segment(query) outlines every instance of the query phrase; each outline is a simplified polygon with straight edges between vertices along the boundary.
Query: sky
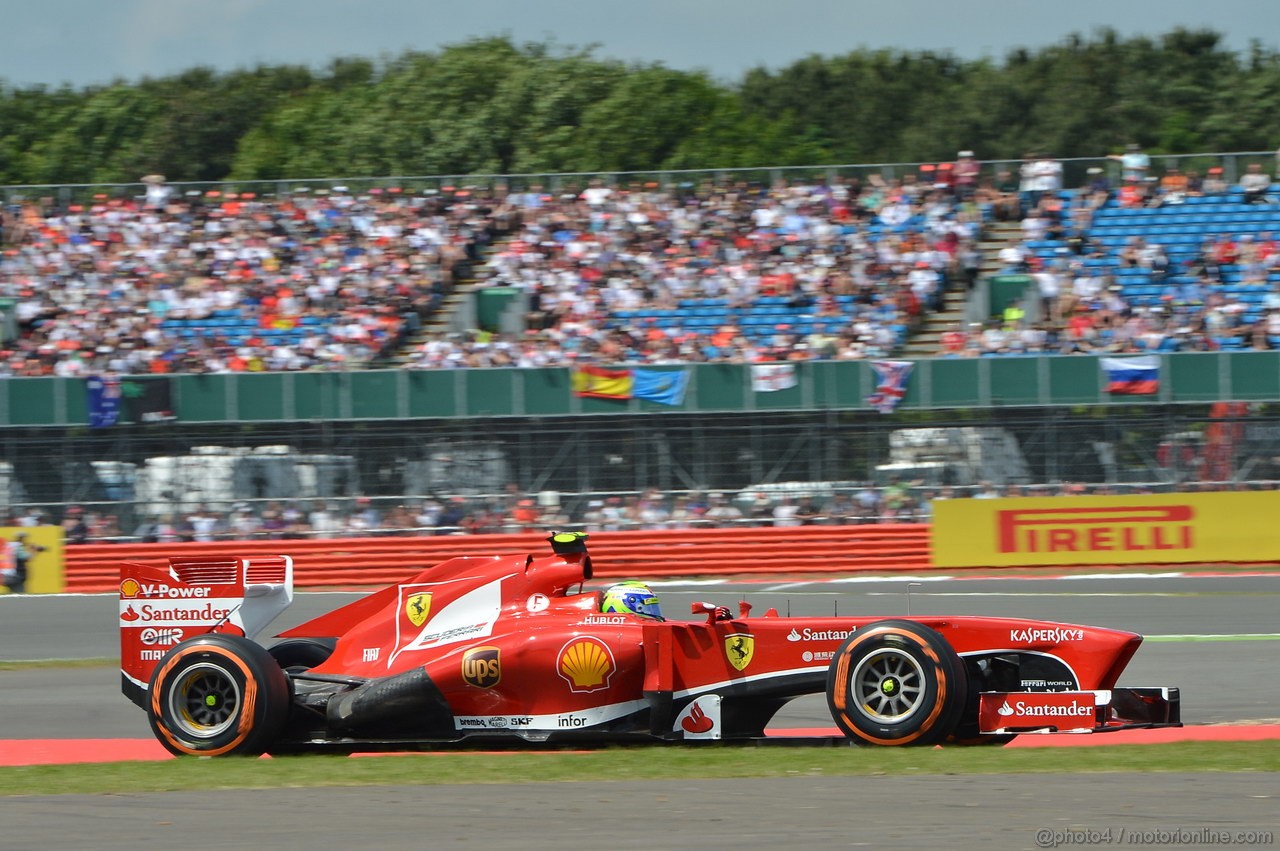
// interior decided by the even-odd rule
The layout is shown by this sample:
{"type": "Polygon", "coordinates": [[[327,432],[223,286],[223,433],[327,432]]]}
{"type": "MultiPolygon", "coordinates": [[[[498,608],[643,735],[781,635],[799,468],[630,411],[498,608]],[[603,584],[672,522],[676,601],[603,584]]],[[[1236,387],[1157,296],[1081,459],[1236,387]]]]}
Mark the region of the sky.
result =
{"type": "Polygon", "coordinates": [[[1125,36],[1162,34],[1176,27],[1209,27],[1223,34],[1228,48],[1245,51],[1253,37],[1272,49],[1280,38],[1280,2],[1257,0],[877,0],[595,0],[289,0],[0,0],[0,80],[11,86],[72,84],[78,86],[169,74],[200,65],[226,70],[263,64],[305,64],[319,69],[336,56],[393,56],[408,49],[428,51],[476,37],[507,36],[518,42],[550,42],[568,47],[596,46],[596,56],[632,62],[656,62],[681,70],[705,70],[721,81],[737,81],[753,67],[779,68],[811,54],[834,56],[861,48],[948,52],[965,59],[1002,59],[1011,48],[1048,46],[1075,32],[1087,35],[1108,26],[1125,36]]]}

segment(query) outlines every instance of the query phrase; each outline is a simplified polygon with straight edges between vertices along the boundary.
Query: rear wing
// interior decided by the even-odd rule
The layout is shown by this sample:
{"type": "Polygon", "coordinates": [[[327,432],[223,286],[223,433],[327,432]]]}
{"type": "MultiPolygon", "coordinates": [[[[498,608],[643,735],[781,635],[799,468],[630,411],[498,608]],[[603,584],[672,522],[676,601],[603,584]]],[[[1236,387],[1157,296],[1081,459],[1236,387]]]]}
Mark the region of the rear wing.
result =
{"type": "Polygon", "coordinates": [[[185,639],[212,632],[227,633],[251,637],[258,633],[290,605],[293,598],[293,559],[284,555],[246,558],[170,558],[166,566],[126,562],[120,566],[119,615],[122,691],[140,705],[157,662],[174,646],[185,639]]]}

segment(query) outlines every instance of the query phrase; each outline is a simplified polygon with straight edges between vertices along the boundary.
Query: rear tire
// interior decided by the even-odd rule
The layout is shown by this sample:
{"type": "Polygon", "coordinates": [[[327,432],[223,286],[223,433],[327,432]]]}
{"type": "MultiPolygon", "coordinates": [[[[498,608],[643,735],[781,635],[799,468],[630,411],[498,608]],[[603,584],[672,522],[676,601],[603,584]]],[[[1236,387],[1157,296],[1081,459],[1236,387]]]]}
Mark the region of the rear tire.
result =
{"type": "Polygon", "coordinates": [[[261,754],[280,733],[290,710],[290,690],[286,675],[266,649],[247,639],[234,635],[208,634],[178,644],[160,661],[151,677],[147,708],[152,730],[165,748],[178,755],[215,756],[237,754],[261,754]]]}
{"type": "Polygon", "coordinates": [[[267,648],[267,652],[275,659],[280,668],[289,673],[300,673],[317,666],[328,660],[335,648],[337,642],[333,639],[300,638],[283,640],[267,648]]]}
{"type": "Polygon", "coordinates": [[[941,741],[956,730],[966,703],[968,685],[963,663],[951,646],[934,630],[909,620],[884,620],[860,628],[838,648],[829,669],[827,683],[828,703],[833,719],[847,737],[870,744],[889,746],[932,744],[941,741]]]}

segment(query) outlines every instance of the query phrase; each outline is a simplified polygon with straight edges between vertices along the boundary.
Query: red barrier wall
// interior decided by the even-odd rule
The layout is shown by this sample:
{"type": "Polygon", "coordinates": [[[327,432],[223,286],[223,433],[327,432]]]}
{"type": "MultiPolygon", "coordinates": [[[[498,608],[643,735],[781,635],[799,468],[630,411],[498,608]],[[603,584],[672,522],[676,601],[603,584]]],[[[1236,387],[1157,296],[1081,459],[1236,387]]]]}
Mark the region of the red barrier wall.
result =
{"type": "MultiPolygon", "coordinates": [[[[670,531],[601,532],[590,535],[590,550],[596,574],[602,578],[754,574],[759,573],[854,573],[862,571],[919,570],[931,568],[928,524],[779,527],[775,528],[703,529],[670,531]]],[[[516,553],[550,553],[546,532],[533,533],[449,536],[381,537],[316,540],[267,540],[164,544],[91,544],[66,546],[66,591],[86,593],[116,590],[121,561],[162,561],[170,556],[288,554],[295,559],[295,583],[298,587],[384,585],[402,580],[419,570],[456,556],[516,553]]]]}

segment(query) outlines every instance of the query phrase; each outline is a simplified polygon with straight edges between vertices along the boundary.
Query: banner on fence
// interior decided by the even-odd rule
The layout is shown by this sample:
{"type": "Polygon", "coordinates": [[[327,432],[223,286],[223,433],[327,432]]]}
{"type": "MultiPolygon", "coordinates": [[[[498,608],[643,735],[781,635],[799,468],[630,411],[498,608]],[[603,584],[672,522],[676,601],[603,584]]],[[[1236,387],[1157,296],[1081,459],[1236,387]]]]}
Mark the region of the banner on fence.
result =
{"type": "Polygon", "coordinates": [[[866,400],[868,405],[883,414],[888,414],[893,412],[906,394],[907,384],[914,366],[914,361],[873,361],[871,365],[878,382],[875,390],[866,400]]]}
{"type": "Polygon", "coordinates": [[[92,376],[86,379],[87,405],[90,428],[106,428],[116,425],[120,418],[122,390],[119,378],[114,376],[92,376]]]}
{"type": "Polygon", "coordinates": [[[64,568],[63,529],[57,525],[0,527],[0,593],[61,593],[64,589],[64,568]]]}
{"type": "Polygon", "coordinates": [[[757,364],[751,366],[752,388],[754,392],[774,392],[794,387],[798,384],[796,369],[794,364],[757,364]]]}
{"type": "Polygon", "coordinates": [[[1247,562],[1280,561],[1280,538],[1274,534],[1275,519],[1280,511],[1280,491],[1089,497],[942,500],[933,502],[932,553],[935,567],[1088,565],[1247,562]]]}

